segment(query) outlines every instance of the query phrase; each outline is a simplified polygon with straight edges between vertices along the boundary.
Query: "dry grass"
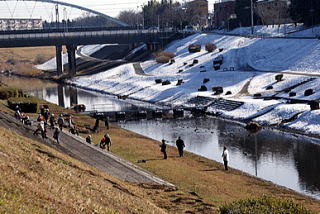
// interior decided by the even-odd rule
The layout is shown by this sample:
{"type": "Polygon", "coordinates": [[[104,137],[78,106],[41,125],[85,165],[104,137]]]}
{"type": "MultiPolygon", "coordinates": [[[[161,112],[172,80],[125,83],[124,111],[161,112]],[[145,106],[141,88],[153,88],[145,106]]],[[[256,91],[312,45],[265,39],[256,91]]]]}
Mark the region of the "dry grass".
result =
{"type": "Polygon", "coordinates": [[[154,205],[154,204],[136,196],[134,192],[141,192],[138,188],[128,185],[78,161],[74,160],[51,149],[41,144],[32,141],[0,128],[0,170],[1,174],[0,187],[0,213],[164,213],[164,211],[154,205]]]}
{"type": "Polygon", "coordinates": [[[159,63],[168,63],[170,60],[170,58],[166,56],[160,56],[156,58],[156,62],[159,63]]]}
{"type": "MultiPolygon", "coordinates": [[[[168,150],[169,160],[163,160],[162,155],[159,150],[159,142],[147,138],[131,132],[123,130],[117,127],[112,127],[109,133],[114,141],[112,151],[117,154],[137,164],[137,161],[142,159],[147,160],[147,163],[139,163],[140,166],[177,185],[188,191],[193,191],[197,193],[206,200],[217,206],[236,200],[254,196],[260,196],[263,194],[280,197],[291,198],[317,213],[320,213],[320,202],[296,193],[287,189],[275,185],[270,182],[264,181],[248,175],[236,170],[232,170],[225,172],[222,165],[218,163],[196,155],[189,153],[183,158],[179,158],[177,150],[169,146],[168,150]]],[[[95,137],[96,142],[103,136],[95,137]]]]}
{"type": "MultiPolygon", "coordinates": [[[[96,169],[58,152],[42,144],[20,136],[12,132],[0,128],[0,172],[1,176],[0,185],[0,213],[183,213],[187,212],[192,213],[214,213],[218,210],[211,205],[203,202],[199,197],[173,187],[143,184],[132,184],[120,181],[105,174],[96,169]]],[[[89,125],[94,123],[94,119],[84,116],[79,116],[75,115],[74,119],[79,126],[84,125],[89,125]]],[[[73,112],[51,104],[49,107],[55,112],[73,112]]],[[[0,111],[8,112],[13,115],[13,111],[8,109],[4,106],[0,104],[0,111]]],[[[101,133],[95,136],[95,142],[101,134],[101,133]]]]}
{"type": "Polygon", "coordinates": [[[49,59],[55,56],[55,47],[27,47],[25,48],[4,48],[0,49],[0,60],[1,62],[5,62],[9,59],[13,59],[16,61],[33,63],[40,55],[43,59],[49,59]]]}
{"type": "Polygon", "coordinates": [[[32,66],[41,59],[41,61],[46,61],[55,56],[55,47],[27,47],[25,48],[4,48],[0,49],[0,69],[8,69],[15,70],[17,73],[22,74],[26,74],[36,76],[40,74],[44,74],[39,70],[32,66]],[[8,60],[15,63],[11,64],[7,64],[8,60]]]}

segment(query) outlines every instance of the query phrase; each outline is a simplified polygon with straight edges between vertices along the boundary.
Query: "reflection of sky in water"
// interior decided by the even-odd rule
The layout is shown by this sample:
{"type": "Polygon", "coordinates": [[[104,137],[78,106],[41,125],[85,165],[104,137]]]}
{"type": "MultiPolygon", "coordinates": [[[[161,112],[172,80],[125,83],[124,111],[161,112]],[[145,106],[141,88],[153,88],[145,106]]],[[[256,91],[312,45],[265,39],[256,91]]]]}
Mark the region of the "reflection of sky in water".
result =
{"type": "MultiPolygon", "coordinates": [[[[223,146],[226,145],[230,152],[230,166],[241,170],[250,174],[255,175],[257,170],[258,177],[271,181],[275,183],[315,197],[320,199],[320,190],[319,192],[320,180],[314,188],[314,192],[309,191],[311,183],[306,189],[305,181],[301,181],[299,173],[299,167],[297,170],[296,161],[294,155],[296,144],[303,145],[296,139],[286,138],[280,134],[264,131],[258,134],[257,139],[257,147],[255,150],[255,142],[253,136],[248,136],[247,132],[242,127],[229,123],[208,118],[202,119],[161,120],[157,121],[132,121],[120,124],[124,128],[146,136],[159,141],[162,139],[168,140],[168,144],[175,146],[175,141],[179,135],[185,142],[187,150],[191,152],[222,163],[221,155],[223,146]],[[258,160],[256,161],[256,153],[257,151],[258,160]]],[[[320,148],[317,144],[308,143],[309,146],[320,148]]],[[[316,160],[319,166],[320,161],[319,156],[316,160]]],[[[318,156],[316,152],[308,155],[318,156]]],[[[320,173],[316,172],[319,177],[320,173]]]]}

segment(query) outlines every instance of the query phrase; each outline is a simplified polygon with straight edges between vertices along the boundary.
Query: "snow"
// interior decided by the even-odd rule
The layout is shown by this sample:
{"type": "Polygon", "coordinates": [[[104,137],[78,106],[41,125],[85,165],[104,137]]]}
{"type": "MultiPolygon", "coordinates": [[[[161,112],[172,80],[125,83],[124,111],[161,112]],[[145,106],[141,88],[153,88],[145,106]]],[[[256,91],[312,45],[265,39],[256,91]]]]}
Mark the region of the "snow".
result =
{"type": "Polygon", "coordinates": [[[86,56],[90,56],[94,53],[100,50],[106,46],[108,45],[104,44],[102,45],[98,44],[96,45],[88,45],[81,47],[81,54],[86,56]]]}
{"type": "MultiPolygon", "coordinates": [[[[104,91],[119,95],[126,95],[132,98],[152,102],[162,102],[175,106],[182,105],[192,98],[198,96],[213,98],[223,98],[243,102],[242,106],[232,111],[226,111],[209,108],[207,110],[214,112],[219,111],[223,117],[235,119],[251,119],[263,124],[280,124],[292,128],[320,134],[319,120],[320,115],[319,111],[311,111],[307,101],[320,98],[320,42],[316,39],[264,38],[252,38],[230,35],[224,35],[209,33],[199,33],[171,43],[165,50],[175,54],[175,64],[158,64],[153,59],[141,63],[141,67],[147,75],[140,75],[135,72],[133,64],[129,63],[109,70],[105,72],[83,77],[77,77],[71,80],[72,83],[81,87],[98,91],[104,91]],[[224,56],[224,61],[219,71],[214,71],[212,61],[221,54],[224,56]],[[204,45],[209,42],[213,42],[218,48],[223,48],[222,52],[216,50],[211,53],[204,51],[204,45]],[[202,50],[197,53],[188,53],[189,44],[202,44],[202,50]],[[222,86],[225,92],[220,95],[213,95],[211,88],[216,86],[222,86]],[[256,99],[252,96],[258,93],[263,96],[278,97],[272,100],[256,99]],[[172,84],[164,86],[155,83],[155,79],[169,80],[172,84]],[[291,98],[298,100],[304,100],[305,104],[291,104],[286,101],[291,98]],[[282,81],[276,82],[275,77],[279,72],[283,72],[284,77],[282,81]],[[303,94],[308,89],[313,89],[314,93],[308,97],[303,94]],[[205,92],[199,92],[200,85],[205,85],[209,90],[205,92]],[[183,84],[179,86],[175,85],[179,79],[183,79],[183,84]],[[289,98],[289,92],[296,92],[296,96],[289,98]],[[196,58],[199,62],[196,65],[190,66],[196,58]],[[204,77],[211,80],[203,84],[204,77]],[[224,95],[229,90],[232,95],[224,95]],[[287,121],[297,116],[291,123],[287,121]]],[[[267,27],[256,27],[257,32],[266,35],[283,35],[284,30],[267,27]]],[[[290,36],[312,36],[310,28],[306,30],[290,34],[290,36]]],[[[232,33],[246,32],[251,28],[243,28],[232,31],[232,33]]],[[[302,27],[285,26],[286,30],[290,28],[298,30],[302,27]]],[[[97,47],[87,48],[93,51],[97,47]]],[[[318,31],[318,27],[312,31],[318,31]]]]}

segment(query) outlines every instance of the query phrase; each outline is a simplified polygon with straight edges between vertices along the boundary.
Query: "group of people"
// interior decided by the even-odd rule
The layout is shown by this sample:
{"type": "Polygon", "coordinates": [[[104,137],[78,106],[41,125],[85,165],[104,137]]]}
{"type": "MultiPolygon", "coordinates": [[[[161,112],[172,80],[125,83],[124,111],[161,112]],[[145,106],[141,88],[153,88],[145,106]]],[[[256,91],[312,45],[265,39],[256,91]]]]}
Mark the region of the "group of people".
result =
{"type": "MultiPolygon", "coordinates": [[[[99,145],[101,149],[108,149],[106,150],[110,151],[111,145],[112,143],[110,135],[107,132],[102,138],[100,141],[99,145]]],[[[89,144],[92,144],[93,143],[92,136],[90,135],[88,135],[85,140],[87,140],[85,141],[89,144]]]]}
{"type": "MultiPolygon", "coordinates": [[[[176,141],[176,145],[178,150],[179,156],[179,157],[183,157],[184,153],[184,149],[185,145],[183,139],[182,141],[180,135],[176,141]]],[[[226,146],[225,145],[223,149],[222,156],[221,154],[224,163],[224,167],[226,171],[228,171],[229,155],[229,153],[226,146]]],[[[162,152],[164,157],[163,158],[163,159],[167,159],[168,158],[166,150],[167,147],[166,142],[163,138],[161,145],[160,143],[160,152],[162,152]]]]}
{"type": "MultiPolygon", "coordinates": [[[[184,142],[181,138],[180,135],[176,141],[176,145],[179,153],[179,157],[183,157],[183,152],[185,151],[183,151],[185,146],[184,142]]],[[[162,143],[161,145],[160,143],[160,150],[163,154],[164,155],[164,159],[167,159],[167,155],[166,150],[167,147],[165,142],[166,142],[163,138],[162,143]]]]}
{"type": "Polygon", "coordinates": [[[15,117],[19,120],[24,124],[27,125],[31,125],[31,122],[29,117],[26,113],[21,111],[21,108],[17,105],[15,108],[15,117]]]}

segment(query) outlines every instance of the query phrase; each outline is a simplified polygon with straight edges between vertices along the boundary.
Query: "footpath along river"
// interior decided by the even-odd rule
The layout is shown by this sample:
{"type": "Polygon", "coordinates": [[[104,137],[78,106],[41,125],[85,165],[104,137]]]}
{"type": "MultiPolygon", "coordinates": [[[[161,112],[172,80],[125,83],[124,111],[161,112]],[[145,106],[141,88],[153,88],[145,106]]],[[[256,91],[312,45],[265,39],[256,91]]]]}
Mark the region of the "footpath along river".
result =
{"type": "MultiPolygon", "coordinates": [[[[223,146],[227,146],[230,153],[230,166],[258,177],[289,188],[301,193],[315,198],[320,200],[320,140],[296,136],[290,133],[285,133],[269,130],[263,130],[258,133],[256,137],[248,135],[248,132],[241,126],[235,123],[213,118],[187,118],[189,119],[167,120],[150,120],[130,121],[118,123],[120,127],[127,129],[156,140],[166,139],[170,145],[175,145],[175,141],[179,135],[186,143],[186,150],[222,163],[221,156],[223,146]]],[[[63,86],[35,79],[26,79],[22,78],[1,76],[1,81],[7,84],[15,87],[19,87],[23,86],[25,91],[33,95],[45,100],[68,107],[76,99],[77,103],[86,105],[88,110],[114,111],[125,110],[129,104],[139,104],[139,102],[127,100],[126,101],[120,100],[113,96],[77,89],[67,86],[63,86]],[[60,95],[60,102],[58,96],[58,91],[60,95]]]]}

